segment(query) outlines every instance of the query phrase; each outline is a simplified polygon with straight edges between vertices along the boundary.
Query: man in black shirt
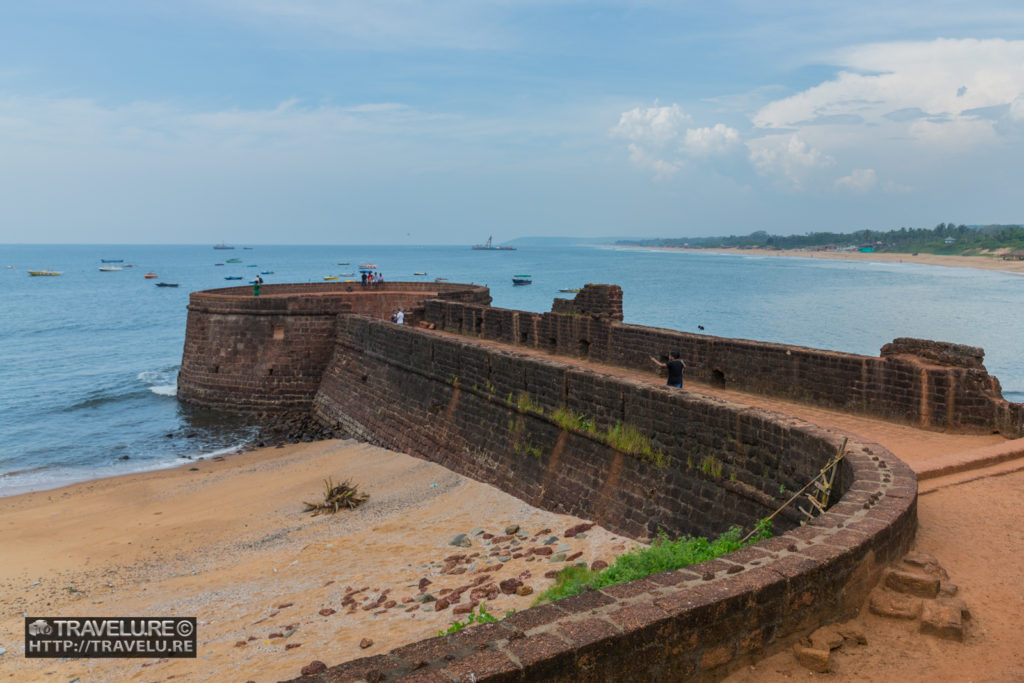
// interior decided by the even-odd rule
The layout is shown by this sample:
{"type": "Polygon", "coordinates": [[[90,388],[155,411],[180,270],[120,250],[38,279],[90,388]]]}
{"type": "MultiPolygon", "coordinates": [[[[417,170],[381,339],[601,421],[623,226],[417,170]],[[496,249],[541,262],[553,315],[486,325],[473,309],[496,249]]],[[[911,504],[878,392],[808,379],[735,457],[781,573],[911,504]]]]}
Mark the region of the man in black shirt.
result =
{"type": "Polygon", "coordinates": [[[659,366],[668,369],[668,374],[667,385],[679,388],[682,388],[683,378],[683,371],[685,364],[680,358],[680,354],[677,350],[670,353],[670,358],[667,363],[660,362],[657,358],[650,356],[651,360],[659,366]]]}

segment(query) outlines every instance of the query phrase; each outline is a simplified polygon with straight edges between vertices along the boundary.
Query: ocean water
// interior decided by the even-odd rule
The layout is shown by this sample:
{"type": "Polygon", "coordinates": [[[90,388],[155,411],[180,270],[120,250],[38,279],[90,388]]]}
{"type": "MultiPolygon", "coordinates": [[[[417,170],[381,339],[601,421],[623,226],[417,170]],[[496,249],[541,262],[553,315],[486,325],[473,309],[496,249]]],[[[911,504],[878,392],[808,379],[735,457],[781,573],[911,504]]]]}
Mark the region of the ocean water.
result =
{"type": "Polygon", "coordinates": [[[211,246],[0,245],[0,496],[114,474],[172,466],[191,458],[232,450],[256,433],[246,418],[179,405],[174,395],[184,339],[188,297],[190,291],[243,284],[262,271],[265,283],[322,281],[323,276],[357,271],[357,264],[374,262],[388,281],[445,279],[489,285],[496,306],[535,311],[548,311],[559,290],[597,281],[622,285],[626,322],[704,333],[876,355],[883,344],[902,335],[983,346],[988,370],[1000,379],[1007,399],[1024,401],[1024,365],[1019,344],[1024,335],[1024,278],[1016,274],[929,266],[597,247],[527,248],[506,252],[471,251],[467,246],[258,246],[215,251],[211,246]],[[121,272],[100,272],[101,259],[124,259],[121,272]],[[534,284],[515,288],[510,280],[514,274],[531,274],[534,284]],[[61,277],[29,277],[27,270],[61,270],[61,277]],[[179,283],[179,288],[156,288],[159,281],[179,283]],[[159,280],[144,279],[146,272],[157,273],[159,280]],[[240,275],[242,282],[223,279],[240,275]]]}

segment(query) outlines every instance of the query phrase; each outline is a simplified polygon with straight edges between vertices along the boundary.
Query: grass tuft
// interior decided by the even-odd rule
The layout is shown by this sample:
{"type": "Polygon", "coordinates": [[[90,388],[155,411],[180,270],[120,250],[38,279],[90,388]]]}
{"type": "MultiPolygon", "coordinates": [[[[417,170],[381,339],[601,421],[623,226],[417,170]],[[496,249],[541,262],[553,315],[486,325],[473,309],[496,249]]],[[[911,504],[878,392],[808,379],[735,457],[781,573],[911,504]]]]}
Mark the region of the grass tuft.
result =
{"type": "Polygon", "coordinates": [[[557,600],[587,591],[636,580],[653,574],[677,569],[710,560],[772,536],[770,520],[760,520],[756,526],[757,532],[745,543],[741,543],[742,531],[739,527],[732,527],[712,542],[706,538],[685,536],[673,541],[662,531],[648,548],[636,549],[617,558],[613,565],[599,572],[595,572],[582,565],[566,567],[556,576],[556,583],[537,597],[537,603],[557,600]]]}

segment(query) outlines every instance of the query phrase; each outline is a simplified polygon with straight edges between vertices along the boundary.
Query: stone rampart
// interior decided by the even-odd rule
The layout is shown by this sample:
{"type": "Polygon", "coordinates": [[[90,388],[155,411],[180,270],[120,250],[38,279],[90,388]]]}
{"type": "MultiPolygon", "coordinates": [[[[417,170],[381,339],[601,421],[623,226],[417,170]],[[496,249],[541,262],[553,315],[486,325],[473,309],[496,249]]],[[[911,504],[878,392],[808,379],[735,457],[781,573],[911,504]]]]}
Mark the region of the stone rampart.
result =
{"type": "Polygon", "coordinates": [[[882,348],[879,358],[782,344],[716,337],[627,324],[607,313],[617,298],[621,312],[621,290],[616,286],[588,284],[573,302],[556,299],[555,312],[541,314],[434,300],[425,303],[425,319],[445,331],[541,349],[588,360],[650,371],[655,369],[648,356],[653,354],[665,360],[670,351],[679,350],[687,366],[687,376],[716,385],[876,416],[929,429],[978,432],[997,431],[1014,438],[1024,436],[1024,406],[1003,400],[998,380],[986,372],[981,348],[923,340],[900,338],[882,348]]]}
{"type": "Polygon", "coordinates": [[[334,348],[335,322],[338,315],[354,313],[386,318],[395,310],[419,307],[426,298],[487,305],[491,302],[489,291],[485,287],[440,283],[388,283],[381,287],[364,288],[358,283],[331,282],[327,283],[264,285],[258,298],[248,286],[193,292],[190,297],[184,351],[178,378],[178,398],[184,401],[208,407],[236,410],[279,410],[308,409],[334,348]]]}
{"type": "MultiPolygon", "coordinates": [[[[405,328],[355,315],[338,317],[337,346],[312,407],[318,420],[369,441],[430,459],[549,510],[580,515],[617,532],[643,539],[655,533],[716,535],[733,524],[751,527],[817,474],[843,441],[839,434],[791,418],[659,386],[604,375],[568,362],[540,358],[436,332],[405,328]],[[628,448],[608,437],[609,427],[631,427],[650,438],[628,448]]],[[[839,501],[802,528],[789,517],[776,521],[777,537],[710,562],[529,609],[496,623],[402,647],[387,654],[352,661],[305,680],[557,681],[676,680],[700,676],[716,677],[830,621],[853,615],[884,565],[907,550],[916,526],[916,480],[911,470],[879,445],[850,441],[836,489],[839,501]]]]}

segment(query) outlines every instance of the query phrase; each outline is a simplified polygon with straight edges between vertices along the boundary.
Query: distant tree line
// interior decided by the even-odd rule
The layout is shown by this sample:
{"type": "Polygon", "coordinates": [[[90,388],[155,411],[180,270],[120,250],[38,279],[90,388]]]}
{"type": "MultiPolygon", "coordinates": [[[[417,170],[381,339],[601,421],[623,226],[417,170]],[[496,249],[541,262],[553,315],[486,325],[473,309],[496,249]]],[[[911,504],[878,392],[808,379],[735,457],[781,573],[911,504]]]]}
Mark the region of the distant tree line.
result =
{"type": "Polygon", "coordinates": [[[871,246],[874,250],[904,253],[917,252],[943,254],[965,254],[982,253],[999,249],[1024,250],[1024,228],[1020,225],[1004,225],[968,226],[963,224],[939,223],[934,229],[906,227],[885,231],[864,229],[850,233],[812,232],[801,235],[772,235],[761,229],[745,236],[682,238],[658,238],[617,241],[617,245],[706,248],[722,247],[733,248],[784,249],[847,249],[871,246]]]}

